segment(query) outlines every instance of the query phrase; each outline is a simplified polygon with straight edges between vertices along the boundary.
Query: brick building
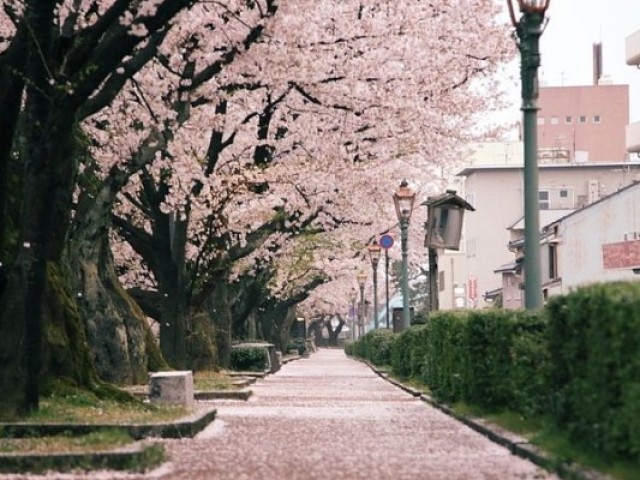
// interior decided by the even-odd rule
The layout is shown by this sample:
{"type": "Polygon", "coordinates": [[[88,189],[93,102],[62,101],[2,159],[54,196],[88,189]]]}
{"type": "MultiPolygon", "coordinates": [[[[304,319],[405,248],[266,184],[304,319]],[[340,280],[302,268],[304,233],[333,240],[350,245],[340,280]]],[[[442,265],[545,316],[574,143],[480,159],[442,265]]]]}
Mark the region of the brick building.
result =
{"type": "Polygon", "coordinates": [[[544,87],[540,88],[538,120],[538,143],[540,163],[549,163],[622,162],[628,159],[625,135],[625,129],[629,121],[629,85],[619,85],[603,84],[602,79],[598,85],[544,87]]]}

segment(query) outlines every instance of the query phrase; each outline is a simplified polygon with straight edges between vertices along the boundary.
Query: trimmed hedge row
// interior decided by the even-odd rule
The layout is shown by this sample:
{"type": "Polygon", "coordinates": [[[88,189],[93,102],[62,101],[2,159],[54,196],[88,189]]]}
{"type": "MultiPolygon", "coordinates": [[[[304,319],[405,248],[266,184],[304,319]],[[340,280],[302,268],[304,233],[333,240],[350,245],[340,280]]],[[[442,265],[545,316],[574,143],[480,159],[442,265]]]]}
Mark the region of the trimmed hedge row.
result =
{"type": "Polygon", "coordinates": [[[566,296],[554,298],[548,304],[549,318],[549,343],[550,361],[553,367],[548,376],[548,391],[553,392],[550,410],[556,424],[568,432],[576,442],[615,458],[640,459],[640,284],[619,282],[586,287],[566,296]]]}
{"type": "Polygon", "coordinates": [[[435,399],[447,403],[462,401],[491,410],[508,409],[526,416],[533,414],[549,414],[554,424],[568,433],[573,441],[610,458],[640,460],[640,283],[609,283],[582,288],[565,296],[553,297],[542,312],[499,310],[442,311],[433,313],[426,323],[397,334],[384,330],[372,331],[350,346],[348,352],[379,365],[390,365],[393,373],[403,378],[415,378],[428,386],[435,399]]]}
{"type": "Polygon", "coordinates": [[[531,380],[545,363],[547,355],[542,345],[544,341],[542,334],[546,321],[544,315],[519,311],[488,310],[484,311],[450,312],[443,311],[432,314],[428,323],[401,333],[396,341],[396,346],[402,346],[404,351],[393,350],[391,366],[394,373],[400,376],[417,378],[429,387],[433,396],[439,401],[452,403],[460,400],[491,409],[509,408],[522,413],[529,413],[536,410],[538,406],[531,400],[540,395],[536,383],[531,380]]]}
{"type": "Polygon", "coordinates": [[[346,344],[345,348],[348,354],[367,359],[377,365],[389,365],[391,352],[394,343],[396,339],[395,335],[391,331],[379,329],[369,332],[358,341],[346,344]]]}

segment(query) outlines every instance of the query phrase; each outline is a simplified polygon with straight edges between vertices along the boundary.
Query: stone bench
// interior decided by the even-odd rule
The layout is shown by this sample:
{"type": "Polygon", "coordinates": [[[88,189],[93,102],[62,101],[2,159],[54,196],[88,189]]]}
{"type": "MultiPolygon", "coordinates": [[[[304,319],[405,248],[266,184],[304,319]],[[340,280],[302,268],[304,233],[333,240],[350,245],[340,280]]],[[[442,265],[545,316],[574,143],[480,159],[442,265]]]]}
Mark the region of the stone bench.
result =
{"type": "Polygon", "coordinates": [[[191,371],[167,371],[165,372],[158,372],[150,374],[149,387],[149,398],[152,403],[172,404],[177,405],[192,406],[194,402],[194,398],[193,375],[191,371]]]}

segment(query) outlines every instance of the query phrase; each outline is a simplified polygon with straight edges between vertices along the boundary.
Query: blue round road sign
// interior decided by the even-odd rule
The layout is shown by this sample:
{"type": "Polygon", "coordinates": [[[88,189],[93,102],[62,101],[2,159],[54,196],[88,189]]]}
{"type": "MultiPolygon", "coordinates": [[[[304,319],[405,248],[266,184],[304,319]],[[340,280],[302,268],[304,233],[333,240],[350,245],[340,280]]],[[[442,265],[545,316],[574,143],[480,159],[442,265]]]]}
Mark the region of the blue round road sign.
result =
{"type": "Polygon", "coordinates": [[[386,234],[381,237],[380,238],[379,243],[382,248],[387,249],[388,249],[392,247],[394,243],[393,237],[390,235],[386,234]]]}

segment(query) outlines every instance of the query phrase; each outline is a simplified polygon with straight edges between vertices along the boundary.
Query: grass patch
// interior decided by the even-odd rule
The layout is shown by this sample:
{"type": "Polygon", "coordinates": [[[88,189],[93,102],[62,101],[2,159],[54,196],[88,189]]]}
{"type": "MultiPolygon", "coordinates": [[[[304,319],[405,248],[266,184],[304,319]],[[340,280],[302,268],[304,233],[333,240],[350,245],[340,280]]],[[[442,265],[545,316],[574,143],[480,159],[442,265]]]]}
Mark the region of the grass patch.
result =
{"type": "Polygon", "coordinates": [[[526,438],[531,444],[535,445],[552,456],[556,464],[575,464],[584,466],[606,474],[613,478],[621,480],[637,480],[640,469],[640,462],[631,462],[613,461],[599,456],[597,452],[587,451],[568,438],[566,434],[551,425],[543,416],[537,416],[525,417],[519,414],[506,410],[496,412],[459,402],[453,406],[454,411],[461,415],[469,417],[480,417],[500,427],[526,438]]]}
{"type": "Polygon", "coordinates": [[[526,417],[517,413],[508,410],[498,411],[488,411],[479,407],[467,404],[463,402],[458,402],[453,407],[454,411],[459,414],[468,417],[480,417],[505,429],[521,436],[531,441],[534,436],[544,428],[544,423],[542,418],[538,417],[526,417]]]}
{"type": "Polygon", "coordinates": [[[598,454],[598,452],[585,450],[573,441],[565,434],[557,429],[550,426],[543,421],[542,426],[535,434],[532,438],[531,442],[546,451],[550,453],[560,462],[570,464],[574,463],[588,467],[606,474],[613,478],[621,480],[637,480],[640,469],[640,461],[634,462],[623,461],[607,459],[598,454]]]}
{"type": "Polygon", "coordinates": [[[113,430],[107,431],[94,432],[86,435],[78,436],[62,435],[48,437],[28,438],[0,438],[0,453],[35,453],[40,454],[61,453],[94,452],[109,450],[127,445],[134,440],[124,432],[113,430]]]}
{"type": "Polygon", "coordinates": [[[232,390],[241,388],[237,385],[233,383],[238,380],[231,377],[224,372],[212,370],[207,370],[201,371],[194,372],[193,378],[194,382],[194,390],[232,390]]]}
{"type": "MultiPolygon", "coordinates": [[[[41,398],[39,410],[21,418],[13,420],[21,423],[46,424],[95,424],[120,425],[160,423],[179,419],[190,413],[190,409],[180,406],[173,406],[145,403],[126,394],[110,395],[100,398],[96,392],[82,390],[62,384],[41,398]]],[[[70,429],[62,434],[49,436],[29,436],[25,438],[0,438],[0,454],[17,453],[45,454],[60,453],[86,453],[108,451],[133,443],[134,439],[122,429],[103,429],[86,434],[73,434],[70,429]]],[[[135,463],[156,462],[158,456],[153,449],[141,453],[142,461],[135,456],[129,460],[135,463]]]]}
{"type": "Polygon", "coordinates": [[[96,424],[113,423],[117,424],[138,423],[148,423],[175,420],[189,413],[186,407],[151,404],[136,400],[123,402],[112,399],[99,399],[93,392],[77,390],[60,394],[53,393],[41,399],[39,410],[21,420],[36,423],[81,423],[96,424]]]}

